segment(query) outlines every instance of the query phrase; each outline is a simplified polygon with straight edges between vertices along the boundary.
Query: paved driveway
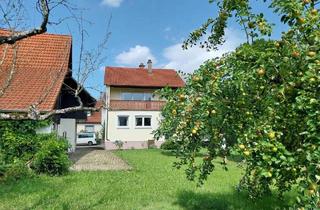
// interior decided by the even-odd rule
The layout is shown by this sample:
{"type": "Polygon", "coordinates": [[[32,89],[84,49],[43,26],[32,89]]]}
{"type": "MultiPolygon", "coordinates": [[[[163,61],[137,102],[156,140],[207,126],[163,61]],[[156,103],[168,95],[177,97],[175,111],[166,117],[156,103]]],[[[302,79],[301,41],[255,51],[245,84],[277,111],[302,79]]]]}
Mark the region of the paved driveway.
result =
{"type": "Polygon", "coordinates": [[[71,154],[70,158],[74,164],[72,165],[71,170],[81,171],[82,170],[90,171],[109,170],[128,170],[132,168],[123,160],[115,155],[110,151],[94,148],[77,148],[75,153],[71,154]]]}

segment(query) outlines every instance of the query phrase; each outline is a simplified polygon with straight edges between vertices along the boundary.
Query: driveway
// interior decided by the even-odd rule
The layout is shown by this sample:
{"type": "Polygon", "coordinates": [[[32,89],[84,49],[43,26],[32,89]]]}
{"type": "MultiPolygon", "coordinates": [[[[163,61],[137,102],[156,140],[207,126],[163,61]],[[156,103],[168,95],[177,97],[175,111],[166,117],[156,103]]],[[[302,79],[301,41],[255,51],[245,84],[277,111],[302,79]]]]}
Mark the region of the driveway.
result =
{"type": "Polygon", "coordinates": [[[77,148],[75,153],[71,154],[70,157],[73,163],[71,170],[80,171],[91,171],[112,170],[130,170],[131,168],[125,161],[115,155],[110,151],[102,150],[104,149],[90,148],[77,148]]]}

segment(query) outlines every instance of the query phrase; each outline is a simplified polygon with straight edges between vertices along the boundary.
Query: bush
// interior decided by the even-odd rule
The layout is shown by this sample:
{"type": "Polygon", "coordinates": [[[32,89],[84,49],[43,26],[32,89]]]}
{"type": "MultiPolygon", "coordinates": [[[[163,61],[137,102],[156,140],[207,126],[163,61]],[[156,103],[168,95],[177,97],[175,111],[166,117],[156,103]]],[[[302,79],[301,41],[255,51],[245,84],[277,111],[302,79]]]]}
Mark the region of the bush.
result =
{"type": "Polygon", "coordinates": [[[39,145],[39,140],[36,135],[25,134],[21,135],[17,134],[14,130],[9,130],[4,132],[2,136],[3,140],[3,142],[1,142],[1,147],[3,155],[3,160],[8,163],[12,163],[15,159],[22,159],[26,161],[30,160],[39,148],[40,144],[39,145]]]}
{"type": "Polygon", "coordinates": [[[4,158],[3,153],[0,152],[0,181],[5,175],[5,174],[7,166],[4,161],[4,158]]]}
{"type": "Polygon", "coordinates": [[[41,139],[45,140],[41,142],[41,147],[40,147],[38,152],[35,154],[33,163],[32,164],[32,168],[38,173],[46,173],[50,175],[60,175],[64,174],[69,171],[68,170],[70,165],[70,162],[67,154],[68,144],[66,140],[62,139],[58,139],[53,135],[46,135],[41,138],[41,139]]]}
{"type": "Polygon", "coordinates": [[[164,150],[177,150],[178,148],[178,144],[171,140],[167,140],[162,144],[161,144],[160,148],[164,150]]]}
{"type": "Polygon", "coordinates": [[[59,175],[67,172],[70,164],[67,154],[68,144],[65,140],[57,138],[54,134],[41,134],[43,135],[36,134],[36,129],[47,125],[50,121],[40,121],[24,120],[20,121],[0,120],[0,178],[1,180],[13,177],[15,180],[26,176],[26,174],[31,172],[29,165],[31,169],[38,173],[46,173],[52,175],[59,175]]]}
{"type": "Polygon", "coordinates": [[[4,165],[5,167],[4,175],[3,179],[7,181],[10,180],[10,181],[14,181],[25,178],[31,177],[33,176],[33,172],[28,168],[26,163],[24,161],[16,159],[13,164],[8,165],[4,165]]]}
{"type": "Polygon", "coordinates": [[[114,143],[119,150],[121,150],[123,146],[124,142],[120,140],[116,140],[114,143]]]}

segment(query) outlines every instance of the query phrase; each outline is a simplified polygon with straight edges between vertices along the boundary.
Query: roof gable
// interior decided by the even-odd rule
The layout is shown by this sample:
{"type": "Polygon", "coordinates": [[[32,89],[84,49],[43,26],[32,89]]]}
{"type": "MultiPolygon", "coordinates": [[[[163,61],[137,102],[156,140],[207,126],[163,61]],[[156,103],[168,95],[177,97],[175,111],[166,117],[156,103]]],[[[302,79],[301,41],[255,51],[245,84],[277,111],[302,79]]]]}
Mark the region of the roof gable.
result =
{"type": "MultiPolygon", "coordinates": [[[[14,69],[10,83],[2,96],[0,96],[0,110],[5,111],[27,111],[30,105],[37,103],[39,103],[38,109],[41,111],[50,111],[54,108],[64,79],[69,70],[71,47],[72,40],[71,36],[48,34],[40,34],[20,40],[13,45],[8,45],[6,44],[0,45],[0,61],[3,57],[3,62],[0,66],[0,90],[7,86],[6,85],[12,68],[14,69]],[[16,52],[14,49],[16,46],[16,52]]],[[[9,35],[9,31],[0,30],[0,36],[5,36],[9,35]]]]}

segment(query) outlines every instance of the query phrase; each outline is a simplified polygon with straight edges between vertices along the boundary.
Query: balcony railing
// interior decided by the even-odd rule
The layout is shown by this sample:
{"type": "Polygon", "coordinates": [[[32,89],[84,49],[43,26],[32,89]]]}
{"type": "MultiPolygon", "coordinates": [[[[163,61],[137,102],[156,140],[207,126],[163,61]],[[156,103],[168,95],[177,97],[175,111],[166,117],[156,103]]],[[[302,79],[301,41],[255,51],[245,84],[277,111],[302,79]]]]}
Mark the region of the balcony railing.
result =
{"type": "Polygon", "coordinates": [[[124,100],[111,100],[110,103],[110,109],[113,110],[140,110],[159,111],[164,106],[165,102],[163,101],[142,101],[124,100]]]}

